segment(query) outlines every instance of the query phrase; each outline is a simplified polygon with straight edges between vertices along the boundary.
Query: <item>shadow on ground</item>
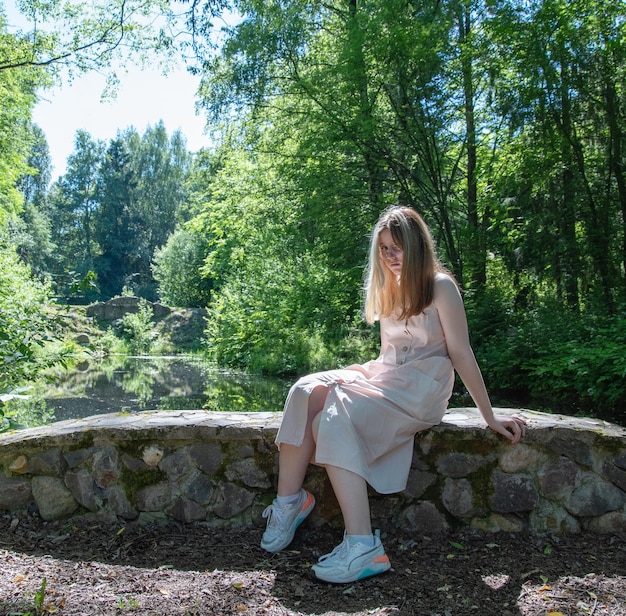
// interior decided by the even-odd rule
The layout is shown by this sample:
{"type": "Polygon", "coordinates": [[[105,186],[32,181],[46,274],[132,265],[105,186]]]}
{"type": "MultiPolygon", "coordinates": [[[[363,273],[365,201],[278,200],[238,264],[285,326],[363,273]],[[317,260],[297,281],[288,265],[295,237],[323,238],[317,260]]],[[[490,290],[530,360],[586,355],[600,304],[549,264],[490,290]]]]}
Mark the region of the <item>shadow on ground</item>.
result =
{"type": "Polygon", "coordinates": [[[582,534],[558,538],[499,533],[491,534],[463,531],[424,536],[381,526],[383,541],[394,568],[388,574],[341,587],[315,581],[309,569],[320,555],[331,550],[341,540],[341,530],[304,523],[289,550],[271,556],[258,547],[261,528],[217,529],[198,524],[143,527],[134,523],[107,525],[94,518],[64,523],[46,523],[32,515],[0,517],[0,615],[21,614],[36,607],[36,594],[46,579],[45,605],[48,612],[66,615],[194,615],[249,614],[284,615],[389,614],[431,616],[544,616],[551,611],[565,615],[626,616],[626,549],[620,538],[582,534]]]}

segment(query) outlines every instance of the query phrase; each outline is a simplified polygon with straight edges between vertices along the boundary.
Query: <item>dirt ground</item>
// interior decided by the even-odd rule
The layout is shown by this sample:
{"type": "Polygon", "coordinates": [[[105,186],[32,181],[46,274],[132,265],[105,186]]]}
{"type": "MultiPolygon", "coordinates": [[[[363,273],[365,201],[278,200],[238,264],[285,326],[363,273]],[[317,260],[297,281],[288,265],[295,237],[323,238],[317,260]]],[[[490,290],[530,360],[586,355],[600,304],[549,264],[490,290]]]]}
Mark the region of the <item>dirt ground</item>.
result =
{"type": "Polygon", "coordinates": [[[95,519],[47,524],[35,515],[0,517],[0,615],[55,614],[70,616],[145,616],[298,615],[541,616],[560,615],[626,616],[626,546],[621,538],[582,534],[560,538],[530,537],[524,534],[486,534],[460,530],[432,536],[415,536],[390,527],[381,529],[384,545],[392,563],[391,572],[343,587],[316,581],[309,569],[320,555],[331,550],[341,538],[341,530],[304,523],[289,550],[271,556],[259,548],[261,528],[215,529],[200,525],[140,526],[134,523],[111,525],[95,519]]]}

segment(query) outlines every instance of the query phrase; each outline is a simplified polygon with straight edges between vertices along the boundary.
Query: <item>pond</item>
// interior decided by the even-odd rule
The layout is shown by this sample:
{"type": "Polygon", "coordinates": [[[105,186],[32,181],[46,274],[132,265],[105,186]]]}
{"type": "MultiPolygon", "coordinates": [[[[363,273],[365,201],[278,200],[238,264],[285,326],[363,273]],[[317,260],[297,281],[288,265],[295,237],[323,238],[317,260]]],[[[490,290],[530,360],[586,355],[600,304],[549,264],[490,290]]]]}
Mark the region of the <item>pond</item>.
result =
{"type": "Polygon", "coordinates": [[[198,409],[235,412],[280,411],[292,381],[250,374],[242,371],[224,369],[198,358],[177,355],[173,356],[112,356],[82,363],[77,369],[65,373],[43,386],[39,385],[28,391],[29,399],[15,402],[12,406],[17,416],[17,424],[24,427],[106,413],[129,412],[157,409],[165,410],[198,409]]]}

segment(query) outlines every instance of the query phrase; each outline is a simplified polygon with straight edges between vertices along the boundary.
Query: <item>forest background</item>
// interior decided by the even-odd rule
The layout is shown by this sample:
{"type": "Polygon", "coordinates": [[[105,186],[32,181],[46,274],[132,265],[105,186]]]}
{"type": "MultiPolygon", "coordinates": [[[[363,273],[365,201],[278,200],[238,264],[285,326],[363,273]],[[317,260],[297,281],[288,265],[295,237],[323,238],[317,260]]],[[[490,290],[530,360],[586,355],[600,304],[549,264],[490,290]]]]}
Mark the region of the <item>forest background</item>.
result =
{"type": "Polygon", "coordinates": [[[626,424],[626,15],[622,0],[155,0],[100,0],[89,5],[61,0],[21,0],[18,6],[33,28],[10,33],[0,13],[0,406],[49,365],[73,363],[80,352],[70,341],[55,339],[55,305],[91,303],[127,293],[181,307],[202,307],[209,311],[202,352],[219,364],[275,375],[294,375],[375,357],[378,335],[361,318],[362,285],[369,233],[380,212],[391,203],[407,204],[421,212],[433,231],[440,256],[463,288],[474,348],[493,396],[543,410],[592,415],[626,424]],[[130,127],[104,143],[79,130],[65,174],[53,183],[46,137],[32,121],[31,112],[42,91],[82,71],[109,71],[114,61],[164,64],[179,56],[202,78],[197,99],[216,145],[191,155],[180,132],[169,136],[161,123],[140,134],[130,127]],[[226,12],[240,17],[215,35],[217,19],[226,12]]]}

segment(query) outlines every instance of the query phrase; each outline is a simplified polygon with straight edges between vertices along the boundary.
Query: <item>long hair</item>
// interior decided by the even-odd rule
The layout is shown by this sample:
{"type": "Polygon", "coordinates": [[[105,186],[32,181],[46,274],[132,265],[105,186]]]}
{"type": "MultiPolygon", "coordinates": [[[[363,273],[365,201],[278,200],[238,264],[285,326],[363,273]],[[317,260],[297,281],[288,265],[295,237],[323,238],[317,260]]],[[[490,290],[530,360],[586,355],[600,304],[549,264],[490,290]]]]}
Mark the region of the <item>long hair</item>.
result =
{"type": "Polygon", "coordinates": [[[421,314],[433,301],[435,277],[437,272],[446,272],[436,255],[432,237],[427,225],[419,214],[411,208],[403,206],[393,206],[383,212],[373,230],[370,241],[369,260],[366,277],[364,311],[367,322],[371,324],[382,316],[389,316],[399,310],[398,318],[407,319],[412,316],[421,314]],[[379,247],[379,234],[386,229],[390,231],[393,241],[403,252],[402,270],[399,280],[384,266],[379,247]]]}

